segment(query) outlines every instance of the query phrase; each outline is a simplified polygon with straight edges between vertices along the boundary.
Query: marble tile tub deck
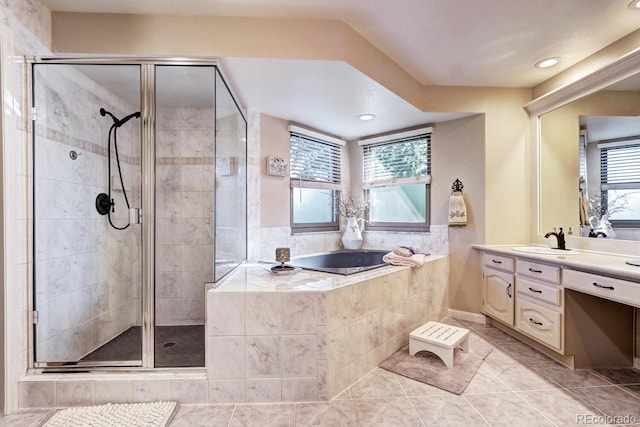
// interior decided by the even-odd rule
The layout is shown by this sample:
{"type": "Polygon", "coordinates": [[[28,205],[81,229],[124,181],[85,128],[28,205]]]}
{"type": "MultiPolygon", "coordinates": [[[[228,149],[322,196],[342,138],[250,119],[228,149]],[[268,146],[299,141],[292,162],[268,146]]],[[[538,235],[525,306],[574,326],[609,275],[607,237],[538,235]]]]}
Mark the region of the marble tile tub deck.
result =
{"type": "MultiPolygon", "coordinates": [[[[484,339],[495,347],[463,394],[458,396],[377,368],[329,402],[289,402],[277,403],[193,405],[181,404],[169,426],[262,426],[386,426],[527,426],[608,425],[636,425],[640,423],[640,370],[630,369],[570,370],[492,326],[448,319],[447,321],[470,329],[471,344],[484,339]]],[[[0,417],[0,426],[41,426],[53,413],[54,409],[35,408],[0,417]]]]}
{"type": "Polygon", "coordinates": [[[408,342],[408,332],[429,320],[439,320],[445,317],[447,309],[448,256],[432,256],[419,268],[389,266],[348,276],[304,270],[292,275],[274,276],[268,270],[270,265],[248,264],[240,267],[218,287],[207,292],[207,370],[209,379],[235,402],[326,401],[336,396],[408,342]]]}

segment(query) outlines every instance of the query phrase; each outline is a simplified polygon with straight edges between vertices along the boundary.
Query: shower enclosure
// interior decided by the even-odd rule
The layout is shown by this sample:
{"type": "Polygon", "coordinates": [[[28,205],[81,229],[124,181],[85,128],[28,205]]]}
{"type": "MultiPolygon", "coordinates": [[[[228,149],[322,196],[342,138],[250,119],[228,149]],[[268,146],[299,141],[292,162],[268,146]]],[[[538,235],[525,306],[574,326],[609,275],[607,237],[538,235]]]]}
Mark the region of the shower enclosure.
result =
{"type": "Polygon", "coordinates": [[[216,282],[246,258],[246,121],[214,61],[119,61],[111,60],[43,60],[32,63],[33,137],[33,343],[34,366],[39,368],[110,367],[204,367],[206,283],[216,282]]]}

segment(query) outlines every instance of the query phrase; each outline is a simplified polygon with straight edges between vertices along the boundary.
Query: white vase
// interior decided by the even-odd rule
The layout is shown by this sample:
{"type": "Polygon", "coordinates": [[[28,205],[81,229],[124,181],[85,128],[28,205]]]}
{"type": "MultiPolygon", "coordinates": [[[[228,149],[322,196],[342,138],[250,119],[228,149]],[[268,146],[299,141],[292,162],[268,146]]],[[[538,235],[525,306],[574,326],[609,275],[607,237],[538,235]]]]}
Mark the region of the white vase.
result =
{"type": "Polygon", "coordinates": [[[346,227],[342,237],[342,242],[345,249],[352,250],[356,250],[360,248],[363,242],[362,229],[364,225],[363,221],[361,226],[358,223],[358,219],[354,217],[348,217],[346,227]]]}

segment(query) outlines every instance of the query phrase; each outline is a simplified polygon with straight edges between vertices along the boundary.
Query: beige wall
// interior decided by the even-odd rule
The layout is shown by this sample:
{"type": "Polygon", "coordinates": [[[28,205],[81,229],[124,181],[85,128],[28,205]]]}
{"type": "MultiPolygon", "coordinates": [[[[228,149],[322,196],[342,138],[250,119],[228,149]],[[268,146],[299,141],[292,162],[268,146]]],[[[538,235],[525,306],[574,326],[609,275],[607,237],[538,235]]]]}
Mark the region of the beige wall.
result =
{"type": "Polygon", "coordinates": [[[338,21],[265,19],[233,17],[100,14],[53,12],[52,21],[53,29],[52,44],[55,52],[92,54],[171,55],[185,56],[283,58],[330,60],[343,60],[421,109],[422,100],[420,93],[422,85],[393,61],[347,25],[338,21]]]}
{"type": "Polygon", "coordinates": [[[464,227],[449,227],[449,255],[450,259],[449,284],[449,307],[463,311],[480,312],[481,285],[480,262],[471,245],[485,240],[486,196],[485,177],[485,115],[476,115],[471,117],[437,124],[432,138],[433,178],[431,198],[432,204],[432,224],[448,224],[448,203],[451,192],[451,187],[456,178],[461,180],[464,186],[463,191],[468,217],[468,224],[464,227]]]}
{"type": "Polygon", "coordinates": [[[260,210],[261,214],[260,227],[290,227],[290,194],[289,177],[270,176],[266,174],[266,160],[267,156],[281,157],[288,160],[290,155],[289,149],[290,145],[289,140],[288,121],[263,114],[260,114],[260,169],[261,173],[260,198],[263,202],[260,210]]]}

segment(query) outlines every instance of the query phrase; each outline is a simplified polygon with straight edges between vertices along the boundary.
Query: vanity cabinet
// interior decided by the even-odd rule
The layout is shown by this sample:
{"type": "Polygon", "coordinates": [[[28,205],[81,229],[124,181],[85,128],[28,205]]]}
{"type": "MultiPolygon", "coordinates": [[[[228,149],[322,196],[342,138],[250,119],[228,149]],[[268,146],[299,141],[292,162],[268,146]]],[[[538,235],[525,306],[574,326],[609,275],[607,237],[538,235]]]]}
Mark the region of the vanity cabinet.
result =
{"type": "Polygon", "coordinates": [[[474,248],[481,250],[482,276],[482,313],[495,320],[495,326],[534,347],[563,364],[578,369],[633,366],[636,342],[635,312],[640,306],[640,278],[632,275],[627,276],[623,258],[599,254],[596,265],[595,257],[585,254],[582,262],[579,254],[571,258],[531,256],[509,249],[478,245],[474,248]],[[603,265],[607,265],[607,272],[601,272],[603,265]]]}
{"type": "Polygon", "coordinates": [[[514,326],[514,298],[515,292],[514,285],[515,281],[514,270],[515,262],[514,258],[488,253],[483,253],[482,259],[483,263],[482,307],[482,312],[510,326],[514,326]]]}
{"type": "Polygon", "coordinates": [[[515,328],[521,332],[563,354],[563,294],[560,282],[560,267],[533,262],[526,260],[516,259],[516,266],[515,328]]]}
{"type": "Polygon", "coordinates": [[[640,308],[640,283],[631,282],[625,280],[607,277],[591,273],[565,269],[563,282],[565,287],[596,296],[640,308]]]}

